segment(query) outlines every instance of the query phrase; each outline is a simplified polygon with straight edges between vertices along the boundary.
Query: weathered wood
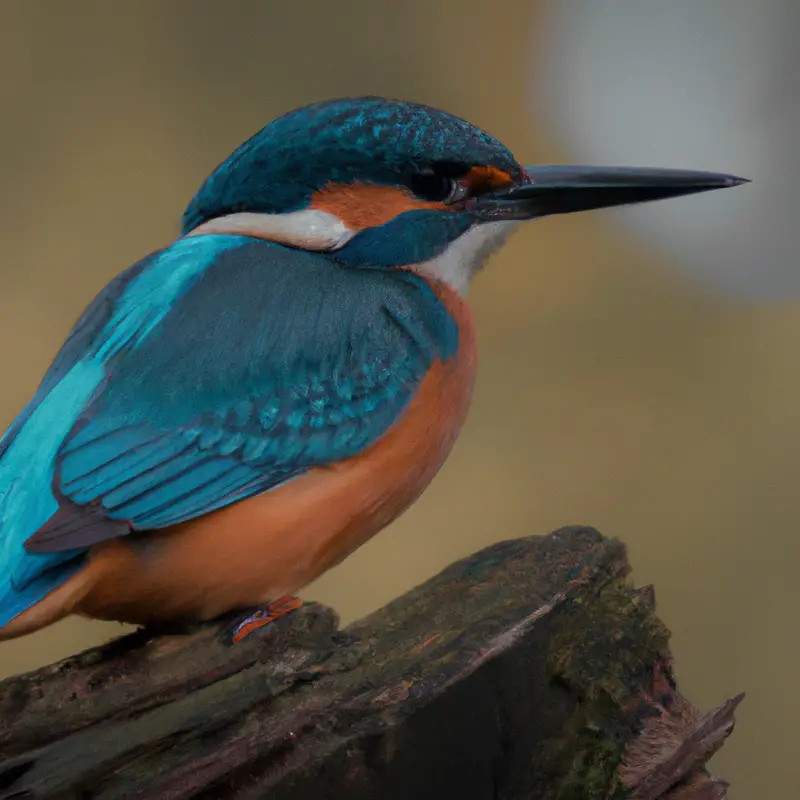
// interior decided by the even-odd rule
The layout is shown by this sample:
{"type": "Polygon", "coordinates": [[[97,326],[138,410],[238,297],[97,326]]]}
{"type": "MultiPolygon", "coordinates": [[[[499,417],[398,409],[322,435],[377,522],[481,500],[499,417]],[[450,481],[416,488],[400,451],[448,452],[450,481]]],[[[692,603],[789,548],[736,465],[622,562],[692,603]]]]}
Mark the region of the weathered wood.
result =
{"type": "Polygon", "coordinates": [[[736,698],[703,718],[676,690],[670,666],[667,631],[655,616],[652,591],[629,588],[624,547],[589,528],[566,528],[549,535],[499,543],[455,564],[431,580],[340,633],[333,611],[312,603],[230,648],[220,641],[221,622],[177,634],[138,632],[55,665],[0,682],[0,798],[273,798],[277,800],[407,798],[586,800],[630,796],[643,800],[710,800],[725,797],[725,784],[710,777],[703,765],[732,729],[736,698]]]}

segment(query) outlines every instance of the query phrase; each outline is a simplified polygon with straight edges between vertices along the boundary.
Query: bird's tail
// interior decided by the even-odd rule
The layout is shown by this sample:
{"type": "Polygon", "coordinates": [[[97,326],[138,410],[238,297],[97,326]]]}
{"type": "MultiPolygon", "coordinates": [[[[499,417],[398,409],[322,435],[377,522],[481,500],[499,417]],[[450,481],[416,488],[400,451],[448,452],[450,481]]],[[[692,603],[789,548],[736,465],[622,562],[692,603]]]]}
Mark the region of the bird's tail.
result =
{"type": "Polygon", "coordinates": [[[53,490],[57,454],[87,399],[95,391],[101,376],[94,363],[80,361],[41,398],[37,397],[12,425],[0,441],[0,627],[40,600],[74,574],[83,552],[75,551],[40,554],[25,551],[25,542],[57,512],[59,505],[53,490]]]}

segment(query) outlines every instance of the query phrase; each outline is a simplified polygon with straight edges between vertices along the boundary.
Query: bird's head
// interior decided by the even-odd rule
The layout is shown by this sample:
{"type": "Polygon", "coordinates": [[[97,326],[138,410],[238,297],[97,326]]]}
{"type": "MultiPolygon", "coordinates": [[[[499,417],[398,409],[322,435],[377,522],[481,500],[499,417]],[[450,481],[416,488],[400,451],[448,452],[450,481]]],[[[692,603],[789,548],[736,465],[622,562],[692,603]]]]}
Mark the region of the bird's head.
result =
{"type": "Polygon", "coordinates": [[[522,167],[507,148],[489,134],[462,119],[427,106],[375,97],[330,100],[300,108],[273,121],[244,143],[213,171],[194,197],[183,216],[183,235],[226,233],[256,236],[307,250],[325,252],[344,265],[378,267],[417,267],[463,291],[476,270],[520,222],[547,215],[646,201],[737,185],[743,179],[714,173],[634,168],[562,167],[522,167]]]}

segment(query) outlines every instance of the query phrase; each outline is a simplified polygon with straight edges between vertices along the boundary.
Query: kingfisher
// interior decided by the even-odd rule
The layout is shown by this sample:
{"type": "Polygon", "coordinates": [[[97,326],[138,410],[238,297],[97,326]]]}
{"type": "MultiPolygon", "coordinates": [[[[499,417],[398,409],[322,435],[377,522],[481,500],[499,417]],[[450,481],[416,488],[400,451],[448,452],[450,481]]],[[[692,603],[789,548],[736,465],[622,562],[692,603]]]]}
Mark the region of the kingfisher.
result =
{"type": "Polygon", "coordinates": [[[236,149],[203,183],[183,213],[180,239],[140,260],[110,281],[79,317],[31,400],[0,439],[0,640],[25,635],[72,614],[141,625],[192,624],[231,615],[231,643],[299,606],[295,593],[341,561],[406,510],[426,488],[448,456],[468,413],[476,372],[476,333],[465,297],[472,277],[522,222],[550,215],[654,200],[735,186],[746,181],[732,175],[682,170],[577,166],[522,166],[499,140],[461,118],[425,105],[373,96],[323,101],[297,109],[274,120],[236,149]]]}

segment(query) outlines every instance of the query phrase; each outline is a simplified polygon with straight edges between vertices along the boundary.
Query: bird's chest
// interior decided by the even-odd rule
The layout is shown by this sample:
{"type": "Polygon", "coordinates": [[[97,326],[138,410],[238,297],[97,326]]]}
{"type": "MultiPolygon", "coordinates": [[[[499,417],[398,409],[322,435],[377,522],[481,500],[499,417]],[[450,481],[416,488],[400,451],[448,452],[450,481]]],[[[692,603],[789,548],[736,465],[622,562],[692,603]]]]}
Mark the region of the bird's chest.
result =
{"type": "MultiPolygon", "coordinates": [[[[457,324],[459,333],[458,349],[448,358],[434,362],[405,411],[390,429],[375,443],[357,456],[311,472],[279,490],[291,495],[294,509],[314,508],[294,530],[303,532],[292,536],[294,553],[290,561],[306,573],[297,584],[302,585],[339,562],[406,510],[428,486],[450,453],[468,414],[476,375],[477,351],[472,314],[461,297],[446,285],[436,283],[432,287],[457,324]]],[[[269,498],[265,496],[262,501],[266,509],[269,498]]]]}

